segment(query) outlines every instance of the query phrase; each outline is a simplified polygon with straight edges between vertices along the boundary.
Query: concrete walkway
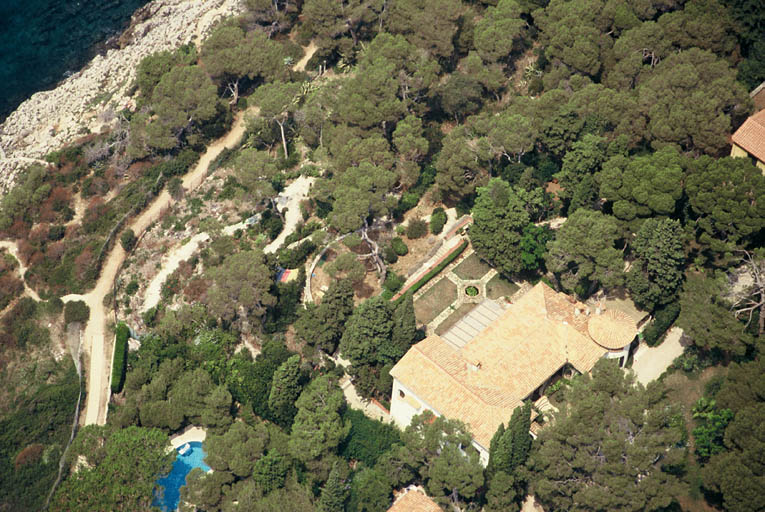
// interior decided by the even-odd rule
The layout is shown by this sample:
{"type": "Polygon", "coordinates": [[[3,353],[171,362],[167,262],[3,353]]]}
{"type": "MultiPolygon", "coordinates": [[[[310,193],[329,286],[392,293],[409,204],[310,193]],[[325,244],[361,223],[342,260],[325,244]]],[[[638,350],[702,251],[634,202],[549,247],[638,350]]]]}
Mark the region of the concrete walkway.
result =
{"type": "Polygon", "coordinates": [[[372,419],[380,421],[384,423],[388,423],[392,422],[389,412],[375,401],[363,399],[356,391],[349,377],[346,375],[341,379],[339,383],[349,407],[362,411],[364,415],[372,419]]]}
{"type": "Polygon", "coordinates": [[[649,347],[644,343],[640,343],[633,357],[632,369],[636,375],[637,381],[644,385],[656,379],[667,370],[674,360],[683,353],[684,347],[681,343],[681,339],[683,335],[683,330],[675,326],[667,334],[665,339],[662,344],[656,347],[649,347]]]}
{"type": "Polygon", "coordinates": [[[203,442],[206,438],[206,431],[200,427],[192,426],[187,428],[181,433],[171,437],[170,442],[173,448],[176,449],[188,442],[203,442]]]}

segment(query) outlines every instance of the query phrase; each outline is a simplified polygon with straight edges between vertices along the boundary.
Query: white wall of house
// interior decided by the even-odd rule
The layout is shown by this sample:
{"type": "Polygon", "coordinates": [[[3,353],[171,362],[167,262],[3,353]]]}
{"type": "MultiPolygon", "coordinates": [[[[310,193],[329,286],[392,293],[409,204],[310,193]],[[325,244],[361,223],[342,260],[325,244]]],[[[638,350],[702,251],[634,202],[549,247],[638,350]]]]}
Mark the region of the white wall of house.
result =
{"type": "MultiPolygon", "coordinates": [[[[394,422],[399,428],[404,429],[411,423],[412,418],[416,415],[428,410],[437,416],[442,416],[439,412],[420,399],[417,395],[394,378],[392,391],[391,402],[390,415],[394,422]]],[[[485,468],[488,463],[489,455],[488,448],[482,446],[474,438],[471,443],[480,454],[480,461],[485,468]]]]}
{"type": "Polygon", "coordinates": [[[439,412],[428,406],[414,392],[407,388],[396,379],[394,377],[391,399],[390,415],[394,422],[403,430],[410,424],[413,417],[418,414],[422,413],[426,409],[431,410],[435,415],[440,416],[439,412]],[[420,407],[415,407],[416,403],[420,407]]]}
{"type": "Polygon", "coordinates": [[[622,367],[626,364],[629,357],[630,350],[631,344],[627,344],[622,350],[618,350],[610,351],[604,354],[603,358],[608,359],[613,359],[622,358],[620,362],[620,366],[622,367]]]}

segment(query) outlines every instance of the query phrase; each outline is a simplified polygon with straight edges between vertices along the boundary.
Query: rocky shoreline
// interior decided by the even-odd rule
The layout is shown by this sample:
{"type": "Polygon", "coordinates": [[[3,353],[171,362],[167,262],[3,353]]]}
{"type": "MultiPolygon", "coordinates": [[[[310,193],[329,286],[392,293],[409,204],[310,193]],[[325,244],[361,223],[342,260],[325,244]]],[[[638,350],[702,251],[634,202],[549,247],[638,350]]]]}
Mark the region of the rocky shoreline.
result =
{"type": "Polygon", "coordinates": [[[66,79],[53,90],[38,92],[20,105],[0,126],[0,194],[6,193],[12,186],[18,172],[28,164],[88,133],[97,133],[109,128],[106,112],[132,108],[135,102],[125,95],[134,80],[136,67],[142,58],[157,51],[169,50],[190,42],[199,43],[214,24],[222,18],[238,14],[242,9],[240,0],[155,0],[133,13],[130,25],[117,40],[118,47],[96,56],[81,70],[66,79]]]}

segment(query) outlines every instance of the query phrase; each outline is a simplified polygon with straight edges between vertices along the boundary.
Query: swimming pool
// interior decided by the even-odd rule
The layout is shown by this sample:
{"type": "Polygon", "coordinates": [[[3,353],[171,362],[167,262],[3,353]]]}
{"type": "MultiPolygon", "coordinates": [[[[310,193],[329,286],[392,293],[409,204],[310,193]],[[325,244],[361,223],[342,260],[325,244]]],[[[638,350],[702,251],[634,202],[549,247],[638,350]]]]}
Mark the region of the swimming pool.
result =
{"type": "Polygon", "coordinates": [[[158,507],[164,512],[171,512],[177,509],[180,497],[180,489],[185,483],[186,477],[193,468],[200,468],[206,472],[211,468],[204,461],[205,453],[200,442],[189,442],[190,450],[182,456],[179,452],[170,473],[166,476],[157,480],[157,484],[165,489],[162,496],[155,496],[152,506],[158,507]]]}

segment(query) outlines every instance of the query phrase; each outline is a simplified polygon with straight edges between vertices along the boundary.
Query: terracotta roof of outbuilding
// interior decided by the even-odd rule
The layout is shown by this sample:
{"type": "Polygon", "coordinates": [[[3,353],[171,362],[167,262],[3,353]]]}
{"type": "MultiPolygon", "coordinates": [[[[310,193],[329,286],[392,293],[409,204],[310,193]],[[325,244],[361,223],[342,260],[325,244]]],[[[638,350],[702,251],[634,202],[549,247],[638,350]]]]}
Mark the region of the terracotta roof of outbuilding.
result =
{"type": "Polygon", "coordinates": [[[440,506],[418,489],[411,489],[401,494],[387,512],[443,512],[440,506]]]}
{"type": "Polygon", "coordinates": [[[739,146],[745,150],[760,161],[765,162],[765,110],[762,110],[747,119],[744,123],[732,136],[732,142],[739,146]]]}
{"type": "Polygon", "coordinates": [[[459,419],[468,424],[477,442],[487,449],[498,424],[509,420],[513,410],[537,388],[568,362],[582,373],[587,373],[608,350],[591,340],[588,331],[588,307],[564,294],[556,292],[540,282],[513,304],[495,321],[459,350],[435,334],[414,345],[389,373],[427,404],[445,417],[459,419]]]}

